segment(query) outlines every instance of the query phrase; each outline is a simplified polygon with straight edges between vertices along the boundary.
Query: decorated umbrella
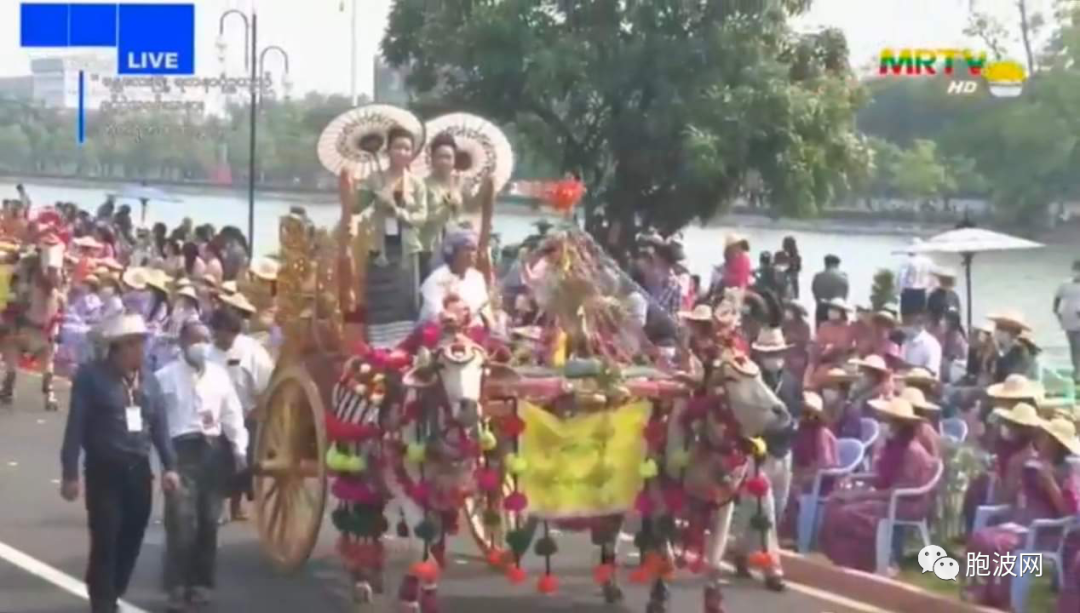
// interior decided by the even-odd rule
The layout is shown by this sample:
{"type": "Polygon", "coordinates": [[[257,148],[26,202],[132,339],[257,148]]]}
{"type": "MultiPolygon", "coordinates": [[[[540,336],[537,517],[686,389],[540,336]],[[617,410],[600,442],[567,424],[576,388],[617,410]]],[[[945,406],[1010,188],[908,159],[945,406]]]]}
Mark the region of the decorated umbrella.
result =
{"type": "Polygon", "coordinates": [[[949,253],[961,255],[965,271],[967,315],[967,325],[969,330],[972,323],[972,264],[975,253],[984,252],[1022,250],[1044,247],[1040,243],[980,228],[964,227],[939,234],[925,241],[918,242],[896,253],[949,253]]]}
{"type": "Polygon", "coordinates": [[[123,199],[138,200],[141,205],[141,212],[140,225],[145,223],[146,210],[148,202],[152,200],[175,203],[181,202],[182,200],[158,188],[148,186],[144,185],[128,186],[116,193],[108,194],[116,199],[123,199]]]}
{"type": "MultiPolygon", "coordinates": [[[[462,191],[469,195],[476,195],[485,177],[492,176],[496,194],[507,184],[513,171],[514,159],[512,148],[504,133],[496,126],[483,118],[465,113],[454,113],[441,116],[427,123],[426,130],[430,143],[439,135],[446,134],[453,137],[457,150],[455,168],[462,191]]],[[[431,151],[426,149],[413,163],[412,169],[418,176],[425,177],[431,173],[431,151]]]]}
{"type": "Polygon", "coordinates": [[[359,181],[388,165],[388,133],[392,128],[399,127],[405,129],[415,137],[415,153],[420,153],[425,139],[425,126],[417,117],[408,111],[394,106],[381,104],[369,104],[346,112],[331,121],[323,131],[317,144],[318,157],[323,166],[336,176],[344,169],[349,169],[355,182],[359,181]]]}

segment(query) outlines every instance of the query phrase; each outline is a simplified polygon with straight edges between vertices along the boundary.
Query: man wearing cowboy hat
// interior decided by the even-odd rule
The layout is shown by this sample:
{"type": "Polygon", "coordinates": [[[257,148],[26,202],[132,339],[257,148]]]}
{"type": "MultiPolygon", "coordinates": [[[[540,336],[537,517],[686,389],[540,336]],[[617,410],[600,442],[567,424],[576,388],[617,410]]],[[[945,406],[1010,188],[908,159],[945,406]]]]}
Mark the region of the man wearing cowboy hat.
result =
{"type": "Polygon", "coordinates": [[[1031,330],[1022,314],[1014,311],[987,316],[995,324],[994,339],[999,352],[994,371],[994,383],[1002,383],[1009,375],[1018,374],[1026,376],[1031,373],[1034,359],[1027,347],[1018,340],[1022,333],[1031,330]]]}
{"type": "Polygon", "coordinates": [[[175,360],[155,373],[163,397],[169,431],[177,456],[177,469],[184,486],[166,497],[165,518],[166,540],[165,587],[168,594],[167,611],[185,611],[188,604],[208,604],[214,582],[218,521],[222,514],[231,475],[229,459],[236,470],[244,470],[247,463],[248,434],[239,397],[226,370],[211,360],[210,330],[199,320],[190,320],[181,327],[179,340],[182,358],[175,360]]]}
{"type": "Polygon", "coordinates": [[[1053,302],[1053,310],[1068,340],[1075,382],[1080,383],[1080,258],[1072,264],[1072,278],[1060,286],[1055,294],[1053,302]]]}
{"type": "Polygon", "coordinates": [[[0,392],[0,403],[9,404],[13,402],[18,366],[24,353],[28,353],[36,359],[42,368],[42,389],[46,411],[57,411],[58,406],[53,387],[53,372],[56,338],[62,318],[66,294],[62,269],[63,247],[55,235],[44,236],[36,258],[27,258],[25,267],[19,272],[17,302],[10,333],[3,340],[3,355],[7,370],[0,392]]]}
{"type": "Polygon", "coordinates": [[[85,452],[85,476],[86,500],[90,537],[90,554],[86,580],[92,612],[109,613],[117,611],[117,601],[126,591],[138,557],[151,510],[153,477],[149,460],[151,444],[156,450],[163,466],[162,489],[169,493],[179,486],[179,477],[175,471],[176,457],[169,434],[166,416],[154,378],[141,376],[147,328],[139,315],[121,315],[104,323],[99,334],[108,347],[107,355],[79,367],[72,385],[70,407],[61,451],[62,479],[61,494],[65,500],[74,501],[80,495],[79,462],[81,452],[85,452]]]}

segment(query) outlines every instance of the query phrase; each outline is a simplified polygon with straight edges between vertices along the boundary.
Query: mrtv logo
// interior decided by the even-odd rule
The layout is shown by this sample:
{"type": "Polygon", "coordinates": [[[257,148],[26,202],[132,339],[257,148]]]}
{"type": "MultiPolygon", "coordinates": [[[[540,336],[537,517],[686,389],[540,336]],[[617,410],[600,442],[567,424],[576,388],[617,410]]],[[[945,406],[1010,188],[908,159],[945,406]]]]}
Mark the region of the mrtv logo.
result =
{"type": "Polygon", "coordinates": [[[997,97],[1015,97],[1021,94],[1027,75],[1022,65],[1013,61],[988,61],[987,52],[975,52],[969,49],[887,48],[881,52],[879,62],[879,74],[883,76],[904,77],[932,77],[942,75],[955,78],[949,81],[947,93],[957,95],[973,94],[980,89],[980,83],[986,81],[990,95],[997,97]]]}
{"type": "Polygon", "coordinates": [[[29,48],[116,48],[118,55],[118,73],[122,75],[193,75],[195,70],[194,4],[80,4],[22,3],[20,15],[21,47],[29,48]]]}

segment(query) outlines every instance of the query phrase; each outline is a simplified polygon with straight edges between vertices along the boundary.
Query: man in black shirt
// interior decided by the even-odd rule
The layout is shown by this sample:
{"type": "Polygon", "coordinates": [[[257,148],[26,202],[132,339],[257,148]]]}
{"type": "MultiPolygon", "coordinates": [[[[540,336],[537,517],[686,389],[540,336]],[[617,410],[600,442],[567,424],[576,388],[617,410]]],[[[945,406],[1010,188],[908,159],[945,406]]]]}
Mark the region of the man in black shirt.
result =
{"type": "Polygon", "coordinates": [[[139,315],[120,315],[102,324],[101,335],[108,348],[107,357],[84,364],[76,374],[71,391],[71,401],[61,454],[62,472],[61,496],[72,502],[80,495],[78,468],[80,452],[85,450],[86,503],[90,533],[90,551],[86,580],[93,613],[110,613],[118,611],[118,600],[126,591],[139,553],[151,510],[153,478],[149,461],[150,446],[155,446],[163,465],[162,488],[167,492],[176,489],[180,480],[175,471],[176,461],[161,400],[153,376],[140,376],[147,328],[139,315]]]}

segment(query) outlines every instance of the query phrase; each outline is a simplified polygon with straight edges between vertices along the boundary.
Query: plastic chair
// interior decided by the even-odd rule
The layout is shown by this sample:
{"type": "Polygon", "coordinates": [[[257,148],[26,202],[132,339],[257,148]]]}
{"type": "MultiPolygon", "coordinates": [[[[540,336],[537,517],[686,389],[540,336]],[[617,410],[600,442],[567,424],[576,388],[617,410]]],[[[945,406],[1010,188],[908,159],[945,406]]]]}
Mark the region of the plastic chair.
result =
{"type": "Polygon", "coordinates": [[[1010,589],[1010,601],[1013,613],[1025,613],[1028,594],[1030,589],[1031,573],[1020,574],[1020,554],[1040,554],[1044,565],[1048,560],[1054,564],[1058,587],[1064,585],[1064,575],[1063,552],[1066,536],[1077,527],[1080,519],[1075,515],[1065,517],[1056,519],[1042,519],[1034,520],[1025,531],[1026,537],[1023,546],[1015,552],[1017,567],[1017,577],[1012,578],[1010,589]],[[1056,548],[1046,550],[1038,547],[1039,535],[1045,531],[1060,531],[1061,535],[1057,540],[1056,548]]]}
{"type": "Polygon", "coordinates": [[[918,528],[924,547],[932,544],[930,540],[928,524],[926,517],[916,520],[903,520],[896,517],[898,503],[904,498],[913,498],[929,494],[937,485],[943,475],[944,463],[937,459],[934,477],[925,485],[915,488],[895,490],[891,493],[887,516],[878,521],[876,537],[876,573],[881,574],[886,574],[893,554],[893,537],[896,526],[909,526],[918,528]]]}
{"type": "Polygon", "coordinates": [[[880,424],[875,418],[860,418],[860,439],[864,447],[862,468],[869,471],[872,458],[872,454],[871,449],[878,439],[880,435],[880,424]]]}
{"type": "Polygon", "coordinates": [[[837,480],[854,472],[862,462],[865,450],[863,444],[860,440],[851,438],[842,438],[837,441],[838,462],[837,467],[819,470],[815,476],[810,493],[799,495],[799,511],[797,521],[797,548],[800,553],[805,553],[809,551],[817,531],[820,515],[819,510],[824,505],[824,500],[821,495],[822,484],[827,477],[837,480]]]}
{"type": "Polygon", "coordinates": [[[960,444],[964,443],[969,432],[969,428],[964,418],[954,417],[941,420],[939,427],[941,435],[956,444],[960,444]]]}

